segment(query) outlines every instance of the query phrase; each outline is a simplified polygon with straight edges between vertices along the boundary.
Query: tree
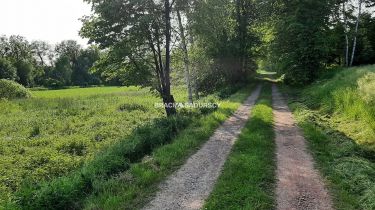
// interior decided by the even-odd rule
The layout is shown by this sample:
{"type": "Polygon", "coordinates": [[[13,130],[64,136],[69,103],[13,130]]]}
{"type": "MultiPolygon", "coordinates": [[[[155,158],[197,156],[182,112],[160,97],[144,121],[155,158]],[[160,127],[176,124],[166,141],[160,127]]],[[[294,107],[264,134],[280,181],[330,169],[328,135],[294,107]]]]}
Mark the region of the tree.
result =
{"type": "Polygon", "coordinates": [[[20,36],[19,36],[11,35],[8,40],[8,44],[6,56],[11,58],[16,61],[22,60],[32,60],[32,57],[31,48],[29,43],[24,37],[20,36]]]}
{"type": "Polygon", "coordinates": [[[357,38],[359,23],[362,12],[362,8],[363,0],[358,0],[358,13],[356,21],[355,28],[353,43],[351,58],[350,62],[350,66],[352,66],[354,61],[355,51],[356,50],[357,38]]]}
{"type": "Polygon", "coordinates": [[[34,72],[35,70],[33,64],[31,63],[27,60],[19,60],[15,62],[15,66],[17,70],[17,74],[19,78],[18,81],[18,82],[24,86],[30,87],[31,86],[34,84],[34,72]]]}
{"type": "Polygon", "coordinates": [[[277,61],[282,72],[285,73],[285,80],[288,84],[297,85],[304,85],[313,82],[317,77],[319,72],[323,67],[327,60],[327,54],[329,50],[326,39],[329,28],[329,22],[332,6],[331,0],[305,0],[299,1],[295,0],[291,1],[283,0],[278,1],[277,19],[275,25],[275,39],[271,49],[277,61]]]}
{"type": "Polygon", "coordinates": [[[81,45],[78,44],[77,41],[71,40],[66,40],[56,45],[55,50],[58,56],[64,56],[69,58],[70,61],[74,66],[77,61],[77,59],[79,55],[81,49],[82,49],[81,45]]]}
{"type": "Polygon", "coordinates": [[[176,10],[178,20],[180,36],[181,40],[181,48],[184,54],[184,62],[185,76],[188,92],[188,99],[189,103],[192,103],[193,101],[193,97],[191,81],[190,68],[190,63],[188,51],[186,38],[185,31],[182,21],[180,9],[178,7],[176,10]]]}
{"type": "Polygon", "coordinates": [[[80,50],[80,52],[76,60],[76,64],[73,66],[72,79],[73,84],[83,86],[91,84],[100,84],[100,80],[97,76],[93,75],[90,71],[96,61],[99,60],[100,52],[99,54],[99,49],[94,46],[88,47],[90,48],[80,50]]]}
{"type": "Polygon", "coordinates": [[[259,44],[259,38],[256,33],[251,29],[255,27],[257,21],[256,17],[258,13],[257,2],[248,0],[240,0],[236,1],[224,0],[209,0],[205,1],[195,1],[193,5],[193,14],[190,15],[192,20],[192,28],[194,29],[196,46],[204,50],[206,55],[210,58],[211,69],[200,75],[208,78],[200,78],[199,88],[204,89],[211,90],[219,88],[225,85],[234,85],[242,82],[246,82],[247,78],[253,74],[256,70],[255,59],[256,57],[253,49],[259,44]]]}
{"type": "Polygon", "coordinates": [[[47,59],[52,56],[50,55],[52,50],[51,51],[51,47],[47,42],[43,41],[33,41],[31,44],[32,52],[39,60],[39,64],[40,66],[44,66],[47,64],[46,59],[47,59]]]}
{"type": "Polygon", "coordinates": [[[71,84],[72,72],[73,72],[72,65],[68,56],[60,56],[57,60],[55,64],[55,68],[53,69],[52,76],[55,80],[59,81],[66,86],[71,84]]]}
{"type": "Polygon", "coordinates": [[[0,79],[1,79],[13,80],[14,81],[18,79],[17,74],[17,69],[13,66],[11,62],[4,58],[0,58],[0,79]]]}
{"type": "MultiPolygon", "coordinates": [[[[108,64],[112,70],[114,66],[131,74],[137,84],[151,86],[158,91],[163,100],[164,104],[171,105],[174,103],[174,98],[171,93],[170,70],[170,65],[172,34],[171,15],[174,8],[174,3],[169,0],[158,1],[148,0],[111,1],[89,0],[85,0],[92,5],[94,15],[83,18],[84,25],[81,31],[81,35],[98,44],[99,47],[108,51],[108,55],[111,55],[111,62],[102,61],[102,64],[108,64]],[[144,76],[138,73],[148,72],[144,76]],[[148,75],[154,76],[149,79],[148,75]]],[[[176,111],[175,107],[166,105],[165,109],[168,116],[174,115],[176,111]]]]}

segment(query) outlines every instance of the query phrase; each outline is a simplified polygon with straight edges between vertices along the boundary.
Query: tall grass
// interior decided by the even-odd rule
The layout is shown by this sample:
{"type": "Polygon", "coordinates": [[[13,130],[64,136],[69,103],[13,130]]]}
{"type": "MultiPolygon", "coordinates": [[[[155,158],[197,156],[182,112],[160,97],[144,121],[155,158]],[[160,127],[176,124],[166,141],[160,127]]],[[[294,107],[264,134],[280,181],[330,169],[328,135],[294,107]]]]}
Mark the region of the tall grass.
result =
{"type": "Polygon", "coordinates": [[[375,105],[373,101],[375,101],[375,96],[373,91],[375,90],[375,66],[366,66],[360,67],[351,68],[339,71],[331,77],[321,80],[307,88],[302,93],[302,97],[308,107],[315,109],[322,115],[330,116],[325,119],[333,127],[355,140],[358,144],[362,145],[366,148],[375,151],[375,105]]]}
{"type": "MultiPolygon", "coordinates": [[[[116,87],[100,87],[94,88],[36,91],[31,92],[34,98],[18,100],[0,100],[0,204],[13,199],[14,192],[18,190],[23,182],[33,183],[51,180],[59,176],[65,175],[80,167],[87,161],[92,160],[97,152],[104,150],[129,134],[137,127],[153,120],[164,116],[164,110],[155,108],[153,103],[160,102],[159,98],[145,89],[116,87]]],[[[182,100],[185,96],[185,90],[177,89],[175,93],[177,100],[182,100]]]]}

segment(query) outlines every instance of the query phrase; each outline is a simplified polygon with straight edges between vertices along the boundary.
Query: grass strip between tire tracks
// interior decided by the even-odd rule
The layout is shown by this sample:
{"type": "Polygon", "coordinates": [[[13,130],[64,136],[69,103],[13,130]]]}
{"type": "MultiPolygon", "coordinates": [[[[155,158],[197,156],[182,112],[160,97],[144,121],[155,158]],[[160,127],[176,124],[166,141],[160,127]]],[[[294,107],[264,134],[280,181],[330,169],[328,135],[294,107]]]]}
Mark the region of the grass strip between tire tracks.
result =
{"type": "Polygon", "coordinates": [[[256,106],[252,109],[251,117],[233,148],[231,153],[224,167],[223,172],[210,196],[206,202],[204,209],[273,209],[275,205],[274,193],[275,183],[275,171],[276,167],[275,158],[275,147],[273,125],[273,115],[271,106],[272,96],[270,84],[265,84],[256,106]]]}

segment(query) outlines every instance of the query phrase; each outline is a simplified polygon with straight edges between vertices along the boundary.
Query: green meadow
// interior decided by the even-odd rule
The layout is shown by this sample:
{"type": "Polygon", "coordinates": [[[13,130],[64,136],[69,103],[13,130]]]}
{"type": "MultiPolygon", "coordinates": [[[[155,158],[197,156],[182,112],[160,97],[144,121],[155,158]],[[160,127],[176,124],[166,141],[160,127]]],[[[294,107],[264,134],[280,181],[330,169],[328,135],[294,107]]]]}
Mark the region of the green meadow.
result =
{"type": "MultiPolygon", "coordinates": [[[[18,190],[21,184],[26,181],[31,182],[47,180],[66,174],[79,167],[87,160],[92,158],[98,151],[102,150],[130,133],[136,128],[154,119],[164,117],[164,110],[155,108],[153,103],[160,102],[159,98],[148,90],[135,87],[97,87],[93,88],[79,88],[55,90],[32,91],[32,99],[6,100],[0,100],[0,201],[9,200],[12,196],[12,192],[18,190]]],[[[175,94],[177,99],[182,99],[184,95],[184,89],[177,89],[175,94]]]]}

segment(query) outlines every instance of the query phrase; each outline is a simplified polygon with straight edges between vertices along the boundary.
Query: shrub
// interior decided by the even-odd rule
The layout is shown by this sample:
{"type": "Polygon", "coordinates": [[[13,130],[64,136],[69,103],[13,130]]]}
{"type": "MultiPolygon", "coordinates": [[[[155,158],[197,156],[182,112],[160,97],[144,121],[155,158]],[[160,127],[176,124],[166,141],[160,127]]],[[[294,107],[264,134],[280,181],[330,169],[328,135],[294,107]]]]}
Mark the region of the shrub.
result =
{"type": "Polygon", "coordinates": [[[44,86],[54,89],[59,89],[63,87],[64,85],[65,84],[61,81],[55,79],[49,78],[44,81],[44,86]]]}
{"type": "Polygon", "coordinates": [[[4,79],[1,79],[0,82],[0,98],[12,99],[23,98],[27,98],[31,97],[31,93],[24,87],[16,82],[4,79]]]}
{"type": "Polygon", "coordinates": [[[239,84],[235,85],[231,85],[221,89],[218,94],[219,98],[224,99],[228,98],[229,97],[234,93],[238,91],[243,85],[242,84],[239,84]]]}

